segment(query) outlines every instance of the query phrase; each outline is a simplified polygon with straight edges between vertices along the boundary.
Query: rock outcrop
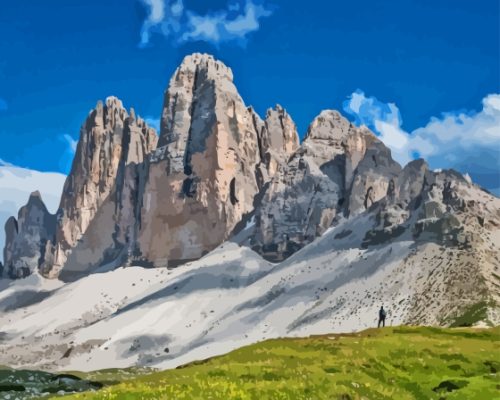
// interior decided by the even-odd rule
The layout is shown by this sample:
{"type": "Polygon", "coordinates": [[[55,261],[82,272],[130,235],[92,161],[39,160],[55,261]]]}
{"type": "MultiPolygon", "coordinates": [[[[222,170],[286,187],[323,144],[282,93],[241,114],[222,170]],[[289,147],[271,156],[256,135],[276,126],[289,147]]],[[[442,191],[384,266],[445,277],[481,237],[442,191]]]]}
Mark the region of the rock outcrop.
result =
{"type": "Polygon", "coordinates": [[[254,200],[263,185],[274,173],[278,167],[298,147],[298,137],[294,123],[281,107],[269,111],[266,120],[262,121],[251,108],[245,106],[234,85],[231,70],[211,56],[196,54],[185,58],[175,73],[166,92],[158,147],[151,156],[140,221],[140,232],[138,238],[138,258],[147,264],[172,266],[200,257],[228,239],[236,225],[254,210],[254,200]]]}
{"type": "Polygon", "coordinates": [[[56,216],[50,216],[36,194],[20,212],[20,219],[11,218],[6,225],[7,241],[4,251],[5,264],[3,274],[21,278],[36,270],[48,277],[72,280],[96,270],[131,264],[150,266],[175,266],[201,257],[234,235],[254,216],[255,226],[244,231],[253,249],[272,261],[284,260],[332,227],[349,220],[364,221],[357,233],[362,247],[378,245],[400,237],[420,243],[438,243],[444,246],[472,246],[478,231],[495,225],[498,212],[470,181],[452,171],[432,172],[423,160],[413,161],[403,168],[392,159],[390,150],[367,128],[354,126],[337,111],[325,110],[313,120],[301,145],[293,119],[281,106],[269,109],[264,120],[251,108],[245,105],[234,84],[232,70],[209,55],[194,54],[185,58],[172,77],[165,93],[159,137],[132,109],[128,112],[117,98],[111,97],[91,111],[82,127],[75,157],[56,216]]]}
{"type": "Polygon", "coordinates": [[[14,277],[24,277],[38,268],[43,275],[70,279],[87,273],[109,261],[123,259],[122,255],[135,239],[136,216],[141,181],[143,177],[142,166],[145,156],[154,148],[157,138],[155,132],[131,110],[130,116],[117,98],[111,97],[91,111],[81,130],[81,134],[72,168],[65,184],[57,216],[50,215],[37,193],[32,194],[27,205],[21,209],[17,221],[13,218],[9,219],[6,225],[7,241],[4,252],[7,275],[14,277]]]}
{"type": "MultiPolygon", "coordinates": [[[[295,125],[281,105],[269,110],[264,121],[250,108],[246,107],[234,86],[231,70],[211,56],[195,54],[186,58],[173,76],[166,91],[159,138],[133,110],[127,111],[116,97],[110,97],[91,111],[82,128],[72,168],[64,187],[53,236],[46,238],[37,268],[47,277],[72,280],[102,267],[110,268],[131,262],[153,266],[175,265],[200,257],[230,237],[235,227],[253,212],[255,198],[262,188],[298,147],[299,141],[295,125]]],[[[12,236],[18,234],[11,221],[7,227],[12,236]]]]}
{"type": "Polygon", "coordinates": [[[57,216],[58,220],[55,240],[46,261],[40,268],[49,277],[59,276],[63,279],[71,279],[87,273],[100,266],[115,261],[124,262],[129,251],[135,241],[136,217],[138,211],[141,187],[144,183],[143,164],[145,157],[154,149],[157,139],[155,132],[131,109],[129,114],[117,98],[109,97],[103,105],[100,101],[90,113],[82,128],[72,168],[65,184],[57,216]]]}
{"type": "Polygon", "coordinates": [[[37,191],[31,194],[26,205],[19,209],[18,218],[10,217],[7,221],[5,226],[6,236],[6,242],[4,250],[4,274],[11,278],[22,278],[27,276],[38,270],[38,268],[44,261],[46,245],[54,240],[56,219],[54,215],[50,214],[42,200],[40,193],[37,191]]]}
{"type": "Polygon", "coordinates": [[[310,126],[305,140],[286,165],[282,167],[264,190],[261,202],[257,205],[255,230],[249,242],[252,248],[270,261],[281,261],[323,234],[327,229],[344,221],[365,214],[369,217],[368,222],[359,227],[364,236],[362,246],[367,247],[386,243],[399,237],[421,243],[433,242],[445,246],[471,246],[485,220],[494,225],[500,212],[491,206],[493,197],[488,195],[455,171],[432,172],[424,160],[414,160],[402,168],[392,159],[390,150],[371,132],[365,127],[356,128],[335,111],[323,111],[310,126]]]}
{"type": "Polygon", "coordinates": [[[270,260],[279,261],[291,254],[324,233],[335,221],[342,217],[352,217],[366,210],[386,195],[390,182],[397,178],[401,168],[391,157],[390,150],[367,129],[355,127],[336,111],[325,110],[311,123],[304,141],[285,167],[279,171],[265,190],[262,201],[258,206],[256,212],[256,229],[252,239],[252,247],[270,260]]]}

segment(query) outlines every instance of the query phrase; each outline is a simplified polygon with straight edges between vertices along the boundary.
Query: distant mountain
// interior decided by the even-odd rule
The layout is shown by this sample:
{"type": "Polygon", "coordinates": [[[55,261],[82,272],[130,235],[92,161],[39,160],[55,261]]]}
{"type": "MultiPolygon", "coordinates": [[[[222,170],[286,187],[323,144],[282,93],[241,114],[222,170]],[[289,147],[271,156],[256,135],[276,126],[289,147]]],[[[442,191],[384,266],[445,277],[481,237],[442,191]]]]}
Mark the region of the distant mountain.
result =
{"type": "MultiPolygon", "coordinates": [[[[5,233],[3,228],[7,220],[11,216],[17,216],[18,211],[27,201],[31,193],[38,189],[42,196],[49,211],[55,213],[59,205],[63,187],[66,176],[58,173],[41,172],[24,168],[17,167],[0,161],[0,246],[3,250],[5,243],[5,233]]],[[[0,258],[3,262],[3,253],[0,253],[0,258]]]]}
{"type": "Polygon", "coordinates": [[[211,56],[196,54],[186,57],[173,76],[166,91],[159,136],[133,110],[127,111],[114,96],[97,105],[83,124],[72,170],[67,178],[57,214],[51,215],[36,192],[18,214],[7,221],[4,277],[23,278],[13,282],[1,281],[0,313],[0,363],[15,366],[37,365],[71,369],[87,369],[134,365],[173,366],[270,337],[362,329],[373,324],[380,304],[389,307],[391,323],[444,325],[499,324],[500,200],[453,170],[431,171],[424,159],[402,166],[392,159],[390,150],[367,127],[356,127],[335,110],[324,110],[313,120],[301,144],[292,119],[280,105],[268,110],[264,120],[244,104],[234,85],[231,70],[211,56]]]}

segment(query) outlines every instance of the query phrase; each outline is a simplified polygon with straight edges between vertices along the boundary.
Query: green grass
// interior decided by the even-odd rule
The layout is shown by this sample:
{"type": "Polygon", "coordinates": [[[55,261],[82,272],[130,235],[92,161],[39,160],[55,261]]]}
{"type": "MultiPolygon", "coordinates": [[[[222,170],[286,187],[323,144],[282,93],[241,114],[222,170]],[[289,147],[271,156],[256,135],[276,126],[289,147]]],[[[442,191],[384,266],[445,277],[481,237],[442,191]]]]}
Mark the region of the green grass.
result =
{"type": "Polygon", "coordinates": [[[481,321],[487,321],[488,318],[487,315],[488,308],[492,307],[492,308],[496,305],[489,305],[487,301],[483,301],[472,305],[468,308],[461,314],[455,317],[450,319],[448,325],[452,327],[468,327],[472,326],[481,321]]]}
{"type": "MultiPolygon", "coordinates": [[[[373,329],[357,334],[315,336],[310,338],[270,340],[240,349],[223,356],[189,364],[177,369],[160,372],[140,368],[106,370],[87,373],[70,372],[73,378],[64,382],[53,379],[56,375],[35,371],[17,371],[0,368],[0,399],[32,398],[37,392],[78,391],[104,386],[102,390],[74,394],[63,399],[204,399],[352,399],[500,399],[500,328],[486,329],[457,328],[447,329],[424,327],[395,327],[397,328],[373,329]]],[[[53,394],[53,398],[62,396],[53,394]]]]}
{"type": "MultiPolygon", "coordinates": [[[[254,399],[258,400],[273,399],[353,399],[437,399],[460,399],[479,400],[500,398],[500,382],[498,374],[500,370],[500,328],[486,329],[471,329],[467,328],[445,329],[421,327],[398,327],[400,328],[371,329],[358,334],[317,336],[308,338],[271,340],[242,348],[226,355],[187,365],[177,369],[151,373],[107,387],[96,392],[71,395],[63,399],[116,399],[121,400],[144,399],[254,399]]],[[[90,379],[99,381],[101,373],[97,372],[90,379]]]]}

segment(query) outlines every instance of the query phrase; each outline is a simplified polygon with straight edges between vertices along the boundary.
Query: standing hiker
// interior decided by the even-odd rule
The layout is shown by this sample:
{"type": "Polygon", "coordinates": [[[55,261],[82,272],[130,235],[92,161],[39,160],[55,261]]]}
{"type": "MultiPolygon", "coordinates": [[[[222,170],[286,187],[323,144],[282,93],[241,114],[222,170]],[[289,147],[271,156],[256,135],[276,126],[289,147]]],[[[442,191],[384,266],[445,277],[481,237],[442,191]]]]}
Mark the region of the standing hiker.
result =
{"type": "Polygon", "coordinates": [[[383,307],[382,305],[379,311],[379,316],[378,327],[380,328],[381,323],[384,328],[385,326],[386,313],[383,307]]]}

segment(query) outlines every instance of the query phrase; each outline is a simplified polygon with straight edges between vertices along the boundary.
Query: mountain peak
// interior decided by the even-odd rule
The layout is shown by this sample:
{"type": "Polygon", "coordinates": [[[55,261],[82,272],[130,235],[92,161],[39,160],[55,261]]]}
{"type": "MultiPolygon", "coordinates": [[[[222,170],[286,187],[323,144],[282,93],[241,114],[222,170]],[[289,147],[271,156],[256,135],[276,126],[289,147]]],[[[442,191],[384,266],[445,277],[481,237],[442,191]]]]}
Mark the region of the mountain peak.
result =
{"type": "Polygon", "coordinates": [[[224,77],[233,82],[233,75],[232,70],[221,61],[216,59],[215,57],[209,54],[203,53],[194,53],[185,57],[177,70],[176,77],[180,71],[184,71],[188,70],[194,72],[202,70],[206,71],[207,76],[214,78],[217,77],[224,77]]]}
{"type": "Polygon", "coordinates": [[[306,139],[334,139],[338,140],[344,138],[348,133],[351,124],[341,113],[335,110],[323,110],[312,122],[309,127],[306,135],[306,139]]]}
{"type": "Polygon", "coordinates": [[[41,194],[38,190],[31,192],[30,197],[28,198],[33,199],[35,199],[36,198],[41,200],[42,199],[41,194]]]}
{"type": "Polygon", "coordinates": [[[42,198],[41,193],[37,190],[31,193],[27,202],[25,208],[31,208],[36,207],[36,208],[44,210],[46,212],[48,212],[42,198]]]}
{"type": "Polygon", "coordinates": [[[123,105],[122,101],[119,98],[115,96],[108,96],[105,101],[106,106],[110,108],[113,107],[120,108],[124,108],[123,105]]]}

